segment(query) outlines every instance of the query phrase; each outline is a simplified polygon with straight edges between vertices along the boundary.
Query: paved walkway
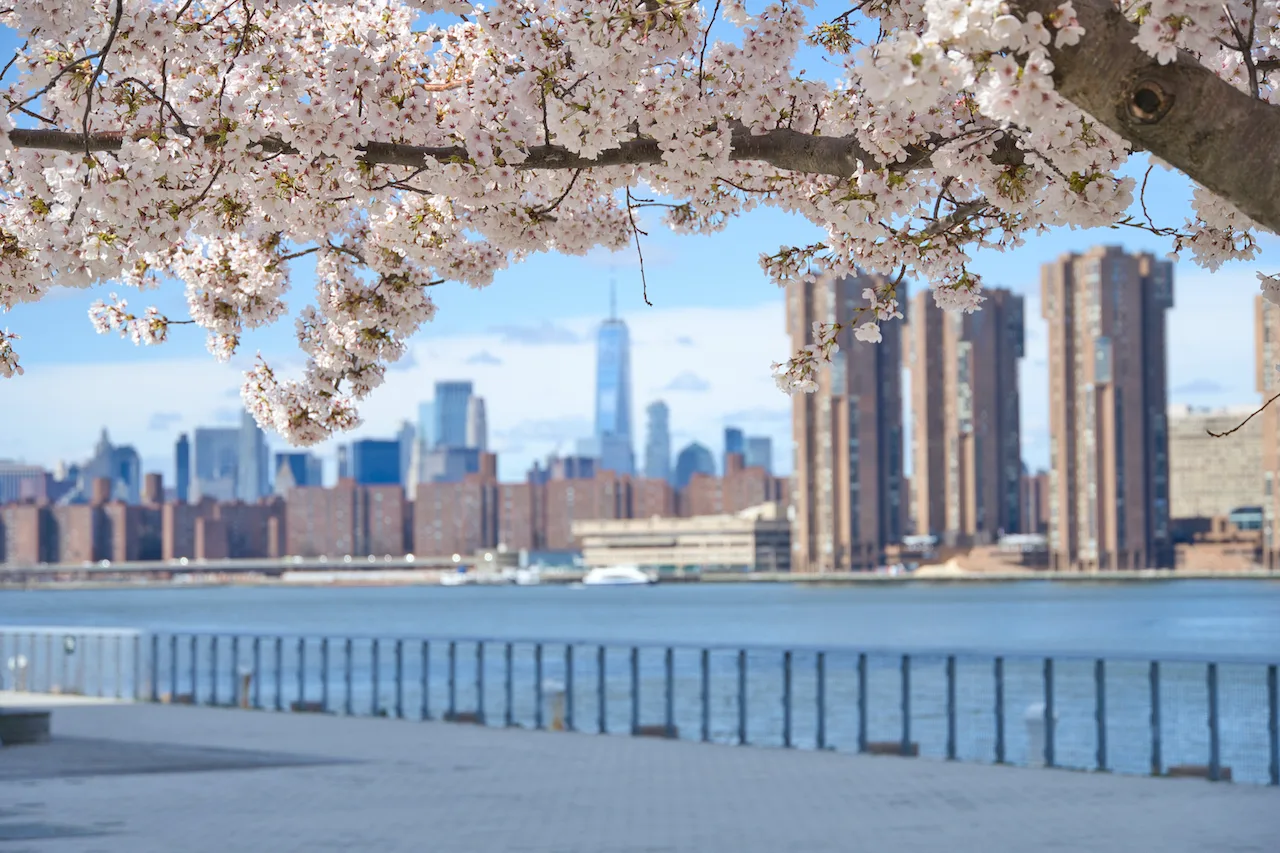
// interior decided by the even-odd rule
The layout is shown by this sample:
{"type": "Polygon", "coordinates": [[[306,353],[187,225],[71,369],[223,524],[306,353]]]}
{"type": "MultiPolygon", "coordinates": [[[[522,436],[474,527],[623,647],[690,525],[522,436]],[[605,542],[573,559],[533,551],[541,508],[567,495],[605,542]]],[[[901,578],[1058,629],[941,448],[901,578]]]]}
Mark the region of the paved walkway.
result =
{"type": "Polygon", "coordinates": [[[1040,851],[1274,853],[1280,832],[1280,791],[1264,787],[957,764],[920,760],[695,744],[636,738],[491,729],[469,726],[171,706],[111,704],[57,707],[52,744],[0,748],[0,853],[278,853],[328,851],[371,853],[684,853],[917,853],[1036,853],[1040,851]]]}

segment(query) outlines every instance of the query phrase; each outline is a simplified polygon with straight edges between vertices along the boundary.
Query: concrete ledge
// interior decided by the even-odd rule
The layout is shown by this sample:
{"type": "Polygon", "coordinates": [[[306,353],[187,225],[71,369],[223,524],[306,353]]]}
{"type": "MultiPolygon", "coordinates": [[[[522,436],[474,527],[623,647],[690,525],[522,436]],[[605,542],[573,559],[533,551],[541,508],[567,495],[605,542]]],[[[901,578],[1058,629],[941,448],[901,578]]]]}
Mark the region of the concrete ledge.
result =
{"type": "Polygon", "coordinates": [[[51,735],[51,710],[32,707],[16,708],[0,707],[0,745],[6,746],[47,742],[51,735]]]}

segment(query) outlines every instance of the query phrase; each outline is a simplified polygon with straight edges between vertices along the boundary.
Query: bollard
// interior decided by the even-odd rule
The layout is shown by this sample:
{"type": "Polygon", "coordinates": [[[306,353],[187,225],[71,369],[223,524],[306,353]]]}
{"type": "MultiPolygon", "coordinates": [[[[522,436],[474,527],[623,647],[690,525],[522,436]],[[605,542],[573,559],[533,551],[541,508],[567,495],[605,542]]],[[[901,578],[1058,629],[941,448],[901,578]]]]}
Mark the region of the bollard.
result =
{"type": "Polygon", "coordinates": [[[239,670],[240,686],[239,695],[239,708],[246,709],[250,708],[251,686],[253,678],[253,670],[248,667],[241,667],[239,670]]]}
{"type": "Polygon", "coordinates": [[[563,683],[549,679],[542,682],[542,693],[548,706],[550,721],[548,728],[553,731],[564,731],[566,727],[565,722],[565,707],[566,689],[563,683]]]}
{"type": "MultiPolygon", "coordinates": [[[[1040,767],[1045,765],[1045,737],[1046,705],[1042,702],[1029,704],[1025,709],[1024,716],[1028,738],[1027,767],[1040,767]]],[[[1056,712],[1053,718],[1056,724],[1057,718],[1056,712]]]]}

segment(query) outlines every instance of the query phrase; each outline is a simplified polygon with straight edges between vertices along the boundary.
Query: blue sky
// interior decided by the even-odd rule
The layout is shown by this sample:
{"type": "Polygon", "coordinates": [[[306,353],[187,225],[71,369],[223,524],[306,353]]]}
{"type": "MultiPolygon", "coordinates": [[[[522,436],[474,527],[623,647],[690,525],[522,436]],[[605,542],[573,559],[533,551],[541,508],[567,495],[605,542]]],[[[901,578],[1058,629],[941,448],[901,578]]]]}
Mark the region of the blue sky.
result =
{"type": "MultiPolygon", "coordinates": [[[[634,252],[594,253],[584,258],[542,255],[498,274],[493,285],[479,292],[454,284],[437,289],[438,316],[414,338],[411,354],[363,409],[367,423],[350,437],[390,436],[402,419],[411,419],[438,379],[472,378],[487,401],[492,437],[504,479],[519,478],[532,460],[558,448],[564,452],[591,429],[592,327],[608,313],[610,279],[616,279],[619,311],[632,327],[637,445],[643,447],[643,407],[658,396],[669,402],[676,446],[697,438],[718,452],[726,423],[774,438],[776,467],[789,471],[789,401],[770,380],[769,364],[789,355],[783,327],[782,293],[759,271],[758,256],[786,244],[811,242],[820,232],[797,217],[758,209],[712,237],[684,237],[653,226],[644,244],[651,309],[643,303],[634,252]]],[[[86,457],[100,429],[108,426],[114,440],[136,444],[148,468],[172,475],[172,442],[180,430],[237,420],[239,372],[255,351],[296,364],[292,322],[245,336],[244,358],[228,366],[214,365],[198,329],[175,327],[170,344],[143,349],[115,336],[95,336],[85,314],[90,303],[116,288],[108,285],[89,291],[59,291],[40,303],[17,306],[0,323],[17,333],[26,376],[0,382],[0,413],[23,412],[23,417],[0,417],[0,456],[47,464],[86,457]]],[[[1231,265],[1212,275],[1185,261],[1176,268],[1177,303],[1169,318],[1171,402],[1207,405],[1255,403],[1251,300],[1257,291],[1256,269],[1280,270],[1276,239],[1268,237],[1258,262],[1231,265]]],[[[1008,253],[986,252],[975,254],[973,268],[993,284],[1027,294],[1028,354],[1021,371],[1025,458],[1034,467],[1047,464],[1045,334],[1038,301],[1039,266],[1062,253],[1107,243],[1164,254],[1169,243],[1134,229],[1049,232],[1008,253]]],[[[1147,203],[1160,224],[1180,225],[1189,213],[1186,180],[1155,169],[1147,203]]],[[[181,286],[150,293],[120,292],[138,306],[154,304],[174,316],[185,316],[181,286]]],[[[296,310],[311,293],[306,260],[299,263],[291,305],[296,310]]],[[[12,40],[0,33],[0,53],[12,40]]],[[[318,451],[332,456],[334,441],[318,451]]]]}

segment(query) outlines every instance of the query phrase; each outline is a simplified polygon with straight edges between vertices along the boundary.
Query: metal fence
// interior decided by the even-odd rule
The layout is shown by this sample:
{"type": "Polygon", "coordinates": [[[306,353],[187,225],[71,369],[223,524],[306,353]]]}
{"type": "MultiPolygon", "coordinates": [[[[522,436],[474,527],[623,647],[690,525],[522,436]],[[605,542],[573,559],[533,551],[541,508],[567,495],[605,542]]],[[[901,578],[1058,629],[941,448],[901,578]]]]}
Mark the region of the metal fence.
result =
{"type": "Polygon", "coordinates": [[[35,692],[69,692],[147,701],[464,722],[486,725],[661,736],[722,743],[861,752],[1152,775],[1200,775],[1212,780],[1280,785],[1277,662],[1246,657],[1166,659],[832,648],[696,647],[568,641],[246,635],[59,628],[0,628],[0,687],[35,692]]]}

